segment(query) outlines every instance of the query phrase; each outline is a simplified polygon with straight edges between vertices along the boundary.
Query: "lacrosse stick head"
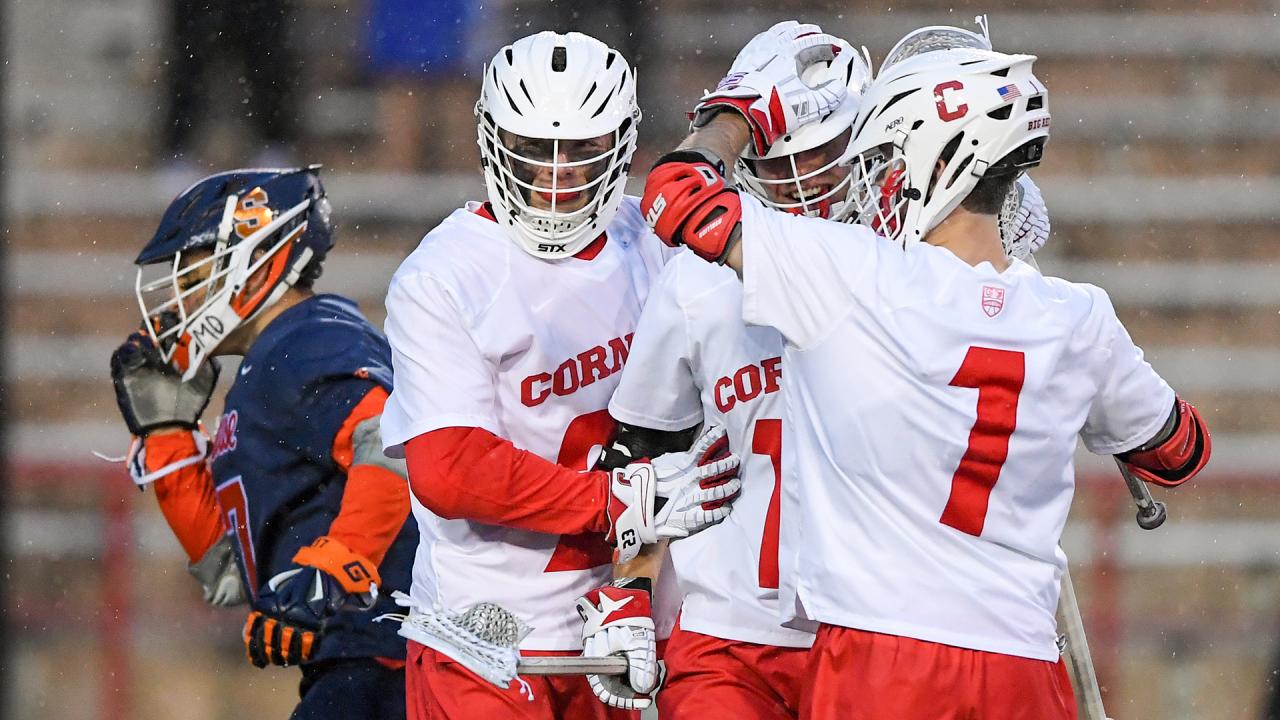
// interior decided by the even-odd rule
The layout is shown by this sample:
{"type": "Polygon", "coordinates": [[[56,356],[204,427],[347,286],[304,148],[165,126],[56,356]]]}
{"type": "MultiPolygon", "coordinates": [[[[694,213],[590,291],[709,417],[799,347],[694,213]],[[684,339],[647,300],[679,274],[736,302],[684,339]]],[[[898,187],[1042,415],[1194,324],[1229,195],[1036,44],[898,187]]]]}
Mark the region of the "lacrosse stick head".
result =
{"type": "Polygon", "coordinates": [[[458,624],[481,640],[498,646],[516,648],[524,637],[530,632],[532,628],[506,609],[494,603],[483,602],[475,605],[458,616],[458,624]]]}
{"type": "Polygon", "coordinates": [[[424,610],[414,609],[403,620],[399,634],[446,655],[500,688],[506,689],[517,676],[518,644],[533,629],[508,610],[494,603],[481,602],[462,612],[453,612],[441,609],[424,610]]]}

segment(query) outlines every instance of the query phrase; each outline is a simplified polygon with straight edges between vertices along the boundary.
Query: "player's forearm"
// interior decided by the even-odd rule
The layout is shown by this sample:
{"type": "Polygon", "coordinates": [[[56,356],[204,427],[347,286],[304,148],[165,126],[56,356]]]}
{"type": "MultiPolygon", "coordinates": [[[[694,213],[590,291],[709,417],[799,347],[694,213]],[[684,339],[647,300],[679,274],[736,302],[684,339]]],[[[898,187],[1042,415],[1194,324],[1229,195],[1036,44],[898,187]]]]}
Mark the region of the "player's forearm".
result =
{"type": "Polygon", "coordinates": [[[668,541],[664,539],[655,544],[643,546],[636,557],[628,562],[614,564],[614,578],[631,577],[644,577],[657,581],[667,551],[668,541]]]}
{"type": "Polygon", "coordinates": [[[732,170],[751,138],[749,125],[738,113],[725,111],[718,114],[707,124],[692,131],[688,137],[676,148],[681,150],[699,148],[710,151],[724,162],[727,179],[731,179],[732,170]]]}
{"type": "Polygon", "coordinates": [[[330,525],[328,534],[375,564],[380,564],[410,513],[410,504],[406,480],[407,472],[404,461],[387,458],[382,451],[380,419],[388,394],[381,386],[373,386],[352,410],[335,437],[332,453],[335,462],[348,472],[339,514],[330,525]]]}
{"type": "MultiPolygon", "coordinates": [[[[167,523],[182,546],[192,564],[199,562],[205,554],[226,532],[227,527],[214,497],[212,475],[206,463],[199,462],[175,470],[157,479],[151,484],[161,511],[167,523]]],[[[146,438],[146,464],[150,472],[199,453],[190,432],[184,431],[168,433],[154,433],[146,438]]]]}
{"type": "Polygon", "coordinates": [[[607,531],[608,474],[601,471],[581,472],[563,467],[515,446],[511,442],[479,428],[452,427],[429,432],[410,440],[405,447],[411,491],[426,508],[445,519],[462,519],[552,534],[574,534],[607,531]]]}
{"type": "Polygon", "coordinates": [[[404,477],[383,467],[372,465],[355,465],[348,473],[339,515],[331,523],[328,534],[376,564],[380,564],[403,526],[410,512],[410,506],[407,485],[404,477]]]}

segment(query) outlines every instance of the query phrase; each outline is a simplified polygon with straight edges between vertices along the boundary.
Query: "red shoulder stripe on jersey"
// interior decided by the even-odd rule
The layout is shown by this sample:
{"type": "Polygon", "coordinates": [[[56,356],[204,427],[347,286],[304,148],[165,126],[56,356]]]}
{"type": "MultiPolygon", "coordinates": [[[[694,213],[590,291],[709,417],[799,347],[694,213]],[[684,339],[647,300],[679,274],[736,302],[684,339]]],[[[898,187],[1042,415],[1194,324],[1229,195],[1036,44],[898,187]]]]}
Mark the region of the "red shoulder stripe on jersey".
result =
{"type": "MultiPolygon", "coordinates": [[[[193,564],[202,559],[205,554],[228,530],[214,497],[212,476],[207,463],[200,462],[179,469],[165,475],[152,483],[158,504],[169,526],[193,564]]],[[[188,430],[167,433],[159,432],[149,434],[144,440],[146,471],[151,472],[198,453],[193,436],[188,430]]]]}
{"type": "Polygon", "coordinates": [[[1150,448],[1142,447],[1116,456],[1137,476],[1146,481],[1166,487],[1173,487],[1181,484],[1200,472],[1208,462],[1212,451],[1211,437],[1195,406],[1177,397],[1174,404],[1175,425],[1172,431],[1164,441],[1150,448]]]}
{"type": "Polygon", "coordinates": [[[411,491],[426,508],[446,519],[464,519],[551,534],[577,534],[585,532],[604,532],[608,526],[606,512],[609,483],[608,474],[601,471],[581,472],[560,466],[530,452],[516,448],[511,442],[480,428],[468,427],[448,427],[429,432],[411,439],[405,446],[411,491]]]}

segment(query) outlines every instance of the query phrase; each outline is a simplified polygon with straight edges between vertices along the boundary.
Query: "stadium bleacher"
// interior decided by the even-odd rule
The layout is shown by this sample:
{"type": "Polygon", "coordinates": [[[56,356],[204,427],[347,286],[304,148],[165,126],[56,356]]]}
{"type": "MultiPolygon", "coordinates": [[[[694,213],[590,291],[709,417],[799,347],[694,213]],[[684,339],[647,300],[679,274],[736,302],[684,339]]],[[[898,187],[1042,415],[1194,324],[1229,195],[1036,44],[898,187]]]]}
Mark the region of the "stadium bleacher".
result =
{"type": "MultiPolygon", "coordinates": [[[[1237,720],[1256,717],[1280,619],[1280,554],[1271,540],[1280,532],[1280,201],[1280,29],[1274,0],[993,1],[949,11],[924,0],[865,3],[845,12],[843,3],[743,2],[730,9],[710,0],[664,2],[659,26],[642,30],[660,49],[639,75],[647,97],[667,97],[667,104],[646,107],[637,168],[679,139],[683,112],[754,32],[783,17],[798,16],[869,46],[876,61],[903,32],[924,24],[969,24],[975,9],[989,12],[996,49],[1038,53],[1037,73],[1050,88],[1054,127],[1044,166],[1035,172],[1054,220],[1054,237],[1040,259],[1044,272],[1103,285],[1152,363],[1201,409],[1214,432],[1215,460],[1196,486],[1170,496],[1172,520],[1157,538],[1131,528],[1123,490],[1106,489],[1111,461],[1081,456],[1081,473],[1088,476],[1064,544],[1081,572],[1077,580],[1113,716],[1127,720],[1237,720]]],[[[131,260],[174,192],[155,155],[163,21],[155,0],[49,0],[10,4],[8,127],[8,263],[4,273],[11,456],[16,462],[9,549],[19,560],[10,602],[22,654],[13,716],[29,718],[227,718],[285,713],[293,702],[292,675],[255,673],[240,658],[237,614],[203,611],[150,499],[128,489],[116,467],[95,465],[88,451],[122,452],[129,441],[116,413],[106,366],[110,351],[136,321],[131,260]],[[110,625],[99,604],[101,587],[127,582],[131,622],[114,657],[103,645],[86,658],[82,638],[110,625]],[[127,577],[104,577],[100,559],[111,536],[126,544],[133,568],[127,577]],[[112,535],[109,509],[124,504],[128,533],[112,535]],[[96,677],[97,689],[64,690],[70,677],[96,677]],[[102,657],[128,663],[118,688],[102,657]]],[[[302,158],[322,162],[341,235],[317,288],[350,294],[379,322],[386,280],[424,231],[460,202],[481,194],[480,173],[385,175],[363,162],[378,139],[371,95],[349,40],[358,2],[299,2],[302,37],[337,39],[307,61],[302,158]]],[[[248,151],[236,134],[233,109],[222,108],[205,144],[210,162],[226,166],[248,151]]],[[[471,136],[447,139],[456,152],[475,153],[471,136]]]]}

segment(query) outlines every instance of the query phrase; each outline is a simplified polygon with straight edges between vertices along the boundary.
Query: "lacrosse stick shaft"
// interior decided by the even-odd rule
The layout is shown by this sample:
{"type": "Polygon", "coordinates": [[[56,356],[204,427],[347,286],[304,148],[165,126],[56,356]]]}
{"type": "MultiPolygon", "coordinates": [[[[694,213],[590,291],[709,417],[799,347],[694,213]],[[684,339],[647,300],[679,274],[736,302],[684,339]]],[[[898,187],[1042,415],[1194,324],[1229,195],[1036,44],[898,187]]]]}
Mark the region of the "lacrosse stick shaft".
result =
{"type": "Polygon", "coordinates": [[[629,664],[626,658],[616,657],[550,656],[546,657],[521,657],[518,662],[517,669],[519,675],[623,675],[629,671],[629,664]]]}
{"type": "Polygon", "coordinates": [[[1080,612],[1069,570],[1065,570],[1063,576],[1059,607],[1062,616],[1067,645],[1065,656],[1076,698],[1081,720],[1107,720],[1080,612]]]}
{"type": "Polygon", "coordinates": [[[1134,476],[1123,462],[1117,457],[1115,461],[1138,508],[1136,519],[1138,525],[1145,530],[1151,530],[1159,527],[1165,522],[1167,515],[1164,503],[1154,500],[1146,483],[1134,476]]]}

